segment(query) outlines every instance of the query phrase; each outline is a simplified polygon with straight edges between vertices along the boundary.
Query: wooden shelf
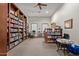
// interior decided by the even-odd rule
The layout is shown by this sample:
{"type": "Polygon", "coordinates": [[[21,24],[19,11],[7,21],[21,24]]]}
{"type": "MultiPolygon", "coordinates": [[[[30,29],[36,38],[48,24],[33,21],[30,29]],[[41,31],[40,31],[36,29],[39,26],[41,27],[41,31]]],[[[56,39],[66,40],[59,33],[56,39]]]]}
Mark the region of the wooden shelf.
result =
{"type": "Polygon", "coordinates": [[[11,42],[10,43],[10,44],[15,42],[19,40],[20,39],[17,39],[11,42]]]}
{"type": "Polygon", "coordinates": [[[11,27],[9,28],[18,29],[18,27],[17,27],[11,27]]]}
{"type": "MultiPolygon", "coordinates": [[[[11,3],[11,4],[9,4],[9,6],[10,8],[9,9],[10,12],[9,12],[9,18],[11,19],[9,20],[9,25],[8,28],[9,28],[9,35],[13,34],[13,33],[15,34],[18,33],[18,35],[16,36],[9,37],[9,42],[11,38],[14,38],[14,41],[10,42],[10,44],[8,46],[10,46],[11,43],[14,43],[14,46],[13,47],[14,47],[19,44],[18,43],[21,43],[21,42],[19,42],[22,39],[22,42],[24,40],[24,34],[23,33],[26,33],[25,31],[22,31],[27,29],[25,28],[26,26],[24,26],[26,21],[27,22],[26,16],[22,12],[19,8],[18,9],[16,5],[11,3]],[[18,37],[18,39],[15,39],[15,37],[18,37]],[[10,29],[12,29],[12,31],[10,31],[10,29]],[[16,29],[15,31],[14,29],[16,29]],[[10,24],[12,24],[10,25],[10,24]],[[14,31],[12,32],[12,31],[14,31]],[[20,35],[20,34],[22,34],[20,35]],[[12,12],[12,13],[11,13],[12,12]],[[21,37],[21,38],[20,38],[21,37]],[[18,43],[17,43],[18,42],[18,43]]],[[[28,24],[26,23],[26,24],[28,24]]],[[[11,49],[11,48],[10,48],[11,49]]]]}
{"type": "Polygon", "coordinates": [[[50,29],[47,29],[47,32],[44,32],[45,41],[46,43],[49,43],[49,42],[56,42],[56,40],[57,38],[62,38],[62,29],[61,28],[58,28],[58,29],[54,30],[54,32],[52,32],[52,29],[50,30],[50,29]],[[49,32],[50,34],[48,34],[49,32]],[[51,32],[51,33],[50,32],[51,32]],[[51,34],[52,33],[52,34],[51,34]]]}

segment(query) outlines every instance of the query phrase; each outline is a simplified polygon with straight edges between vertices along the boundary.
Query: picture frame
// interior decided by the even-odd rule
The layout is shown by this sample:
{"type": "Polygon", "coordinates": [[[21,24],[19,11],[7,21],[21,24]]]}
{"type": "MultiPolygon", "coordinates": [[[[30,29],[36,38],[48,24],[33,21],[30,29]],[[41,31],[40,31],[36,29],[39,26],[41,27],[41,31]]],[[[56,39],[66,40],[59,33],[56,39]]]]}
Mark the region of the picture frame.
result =
{"type": "Polygon", "coordinates": [[[64,28],[67,29],[72,29],[73,27],[73,19],[69,19],[69,20],[64,21],[64,28]]]}

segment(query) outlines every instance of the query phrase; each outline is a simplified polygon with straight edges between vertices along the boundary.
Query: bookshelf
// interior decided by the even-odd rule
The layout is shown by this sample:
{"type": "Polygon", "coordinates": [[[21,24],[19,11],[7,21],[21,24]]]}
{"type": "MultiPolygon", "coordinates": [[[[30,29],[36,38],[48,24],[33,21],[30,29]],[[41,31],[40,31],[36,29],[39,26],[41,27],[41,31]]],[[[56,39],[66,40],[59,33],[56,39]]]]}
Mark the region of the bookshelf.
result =
{"type": "Polygon", "coordinates": [[[57,26],[53,29],[55,30],[50,29],[46,29],[44,33],[45,41],[47,43],[56,42],[57,37],[58,38],[62,38],[62,29],[58,26],[57,26]]]}
{"type": "Polygon", "coordinates": [[[17,6],[15,4],[11,3],[12,4],[8,4],[8,10],[9,8],[8,16],[7,25],[8,23],[7,30],[7,34],[8,38],[7,45],[7,49],[9,50],[13,48],[26,39],[27,33],[27,29],[26,31],[27,27],[26,29],[27,22],[27,18],[22,12],[18,7],[17,9],[17,6]]]}
{"type": "Polygon", "coordinates": [[[15,4],[11,3],[0,3],[0,56],[3,56],[7,55],[7,52],[22,42],[27,38],[27,16],[24,15],[24,14],[15,4]]]}
{"type": "Polygon", "coordinates": [[[55,28],[53,33],[51,35],[53,39],[53,40],[55,43],[57,38],[62,38],[62,29],[60,28],[55,28]]]}

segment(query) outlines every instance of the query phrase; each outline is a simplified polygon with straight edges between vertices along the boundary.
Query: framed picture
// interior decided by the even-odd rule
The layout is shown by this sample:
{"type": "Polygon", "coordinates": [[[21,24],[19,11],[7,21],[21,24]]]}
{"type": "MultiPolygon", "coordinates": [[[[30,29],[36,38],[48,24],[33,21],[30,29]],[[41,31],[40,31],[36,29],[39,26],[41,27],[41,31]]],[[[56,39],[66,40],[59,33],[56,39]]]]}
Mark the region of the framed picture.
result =
{"type": "Polygon", "coordinates": [[[72,29],[73,27],[73,19],[69,19],[69,20],[64,21],[64,28],[67,29],[72,29]]]}

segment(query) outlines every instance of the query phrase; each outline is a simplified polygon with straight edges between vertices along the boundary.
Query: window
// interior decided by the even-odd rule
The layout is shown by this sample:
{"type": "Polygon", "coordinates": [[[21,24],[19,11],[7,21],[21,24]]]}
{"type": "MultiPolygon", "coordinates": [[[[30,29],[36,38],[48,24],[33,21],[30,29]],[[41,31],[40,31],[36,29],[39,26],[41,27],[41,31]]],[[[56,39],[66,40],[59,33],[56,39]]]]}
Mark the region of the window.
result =
{"type": "Polygon", "coordinates": [[[49,27],[48,23],[43,23],[42,26],[42,32],[44,32],[45,28],[49,28],[49,27]]]}
{"type": "Polygon", "coordinates": [[[38,25],[35,23],[33,23],[32,26],[32,32],[34,29],[37,34],[38,29],[38,25]]]}

